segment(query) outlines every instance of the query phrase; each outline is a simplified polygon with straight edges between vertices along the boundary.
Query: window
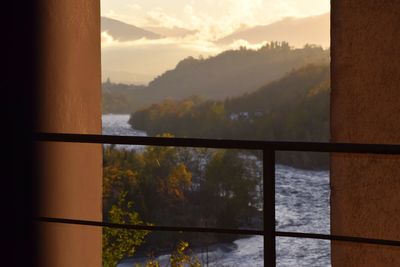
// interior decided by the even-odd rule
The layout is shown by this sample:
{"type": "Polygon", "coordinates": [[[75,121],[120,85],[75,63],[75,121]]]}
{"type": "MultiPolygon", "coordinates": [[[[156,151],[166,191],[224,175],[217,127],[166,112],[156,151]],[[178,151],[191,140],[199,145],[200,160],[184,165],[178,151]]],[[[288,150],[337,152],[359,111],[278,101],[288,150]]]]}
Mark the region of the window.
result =
{"type": "MultiPolygon", "coordinates": [[[[227,2],[193,1],[189,3],[156,1],[151,3],[141,2],[130,3],[110,1],[102,1],[103,134],[120,135],[169,135],[177,137],[220,138],[233,140],[304,141],[329,141],[329,87],[330,83],[329,16],[329,2],[308,1],[301,6],[292,5],[294,17],[290,19],[286,9],[268,1],[250,2],[236,1],[227,2]]],[[[144,222],[160,225],[242,228],[259,230],[263,228],[262,150],[226,150],[181,148],[169,154],[173,164],[158,159],[160,165],[164,167],[164,180],[152,183],[152,192],[158,192],[149,198],[139,197],[144,191],[145,178],[157,180],[154,173],[144,170],[159,168],[148,163],[138,164],[131,162],[129,166],[121,169],[133,171],[137,177],[130,183],[114,182],[114,190],[124,191],[144,222]],[[184,167],[190,177],[190,187],[181,191],[187,219],[172,208],[173,196],[159,198],[160,183],[167,183],[172,170],[179,165],[184,167]],[[213,212],[206,212],[210,206],[207,202],[213,194],[219,196],[214,198],[213,212]],[[241,182],[245,191],[233,190],[241,182]],[[213,177],[211,173],[214,167],[220,170],[213,177]],[[158,217],[164,212],[171,215],[158,217]],[[170,204],[154,205],[153,202],[170,204]]],[[[277,174],[277,230],[306,231],[330,234],[328,153],[279,152],[277,156],[278,169],[277,174]],[[308,191],[306,178],[321,176],[323,183],[312,183],[316,191],[324,192],[312,200],[301,193],[308,191]],[[303,189],[293,196],[289,189],[292,185],[286,177],[300,178],[296,184],[303,189]],[[301,169],[324,169],[324,172],[306,171],[301,169]],[[295,206],[305,202],[305,206],[295,206]]],[[[240,236],[227,238],[218,234],[200,242],[198,237],[182,237],[178,234],[151,233],[135,255],[153,252],[155,256],[174,250],[174,245],[184,238],[194,250],[209,250],[207,260],[211,264],[221,257],[214,251],[228,239],[231,246],[237,243],[244,247],[255,240],[240,236]]],[[[152,147],[116,146],[108,147],[104,155],[104,184],[110,188],[111,170],[123,163],[110,163],[109,158],[118,157],[120,149],[126,149],[140,161],[151,161],[147,157],[157,157],[164,152],[151,152],[152,147]]],[[[316,257],[324,257],[324,261],[329,262],[330,243],[325,242],[319,251],[311,253],[303,252],[304,264],[316,257]]],[[[282,253],[278,251],[278,261],[282,262],[301,259],[292,253],[282,253]]],[[[263,245],[252,252],[257,262],[247,262],[243,264],[262,264],[263,245]]],[[[110,212],[112,204],[117,202],[116,196],[106,193],[104,208],[110,212]]],[[[302,241],[292,245],[293,251],[301,251],[302,241]]],[[[224,256],[225,260],[243,248],[239,247],[224,256]]],[[[285,238],[278,238],[278,248],[285,247],[285,238]]],[[[255,236],[256,242],[263,243],[262,236],[255,236]]],[[[105,211],[102,218],[107,219],[110,215],[105,211]]]]}
{"type": "MultiPolygon", "coordinates": [[[[333,152],[384,153],[393,154],[400,153],[397,145],[361,145],[314,143],[267,141],[236,141],[232,140],[204,139],[200,140],[187,138],[182,139],[176,138],[128,137],[88,135],[58,134],[39,134],[38,139],[42,141],[80,142],[115,144],[129,145],[127,144],[175,147],[202,147],[226,149],[238,148],[236,149],[263,150],[262,161],[264,165],[263,171],[264,179],[262,185],[265,189],[262,196],[269,196],[269,198],[264,197],[263,214],[264,212],[263,230],[243,230],[224,228],[198,227],[181,228],[180,226],[165,226],[141,224],[137,225],[116,224],[111,222],[105,223],[99,221],[81,220],[81,218],[70,219],[54,218],[41,218],[42,221],[93,226],[105,226],[111,228],[115,227],[128,228],[137,230],[156,231],[181,231],[186,230],[189,232],[214,232],[219,233],[263,235],[270,238],[264,238],[264,258],[265,262],[273,266],[276,260],[275,257],[276,252],[275,237],[296,238],[312,238],[326,240],[339,240],[351,242],[363,242],[368,243],[399,246],[398,241],[348,237],[320,234],[279,231],[275,229],[275,187],[275,151],[300,151],[333,152]]],[[[248,119],[251,114],[253,120],[262,115],[257,110],[250,114],[245,112],[236,114],[229,114],[232,121],[242,119],[248,119]]],[[[176,172],[171,174],[183,177],[184,172],[182,168],[180,174],[176,172]]],[[[183,65],[184,66],[192,64],[192,59],[188,59],[183,65]]],[[[218,112],[219,105],[213,103],[212,107],[218,112]]],[[[218,195],[223,194],[232,194],[229,191],[216,194],[218,195]]],[[[179,196],[179,190],[172,193],[179,196]]],[[[239,52],[245,52],[243,47],[239,52]]],[[[155,164],[160,165],[160,162],[155,161],[155,164]]],[[[174,178],[170,184],[174,184],[174,178]]],[[[174,175],[170,175],[173,179],[174,175]]]]}

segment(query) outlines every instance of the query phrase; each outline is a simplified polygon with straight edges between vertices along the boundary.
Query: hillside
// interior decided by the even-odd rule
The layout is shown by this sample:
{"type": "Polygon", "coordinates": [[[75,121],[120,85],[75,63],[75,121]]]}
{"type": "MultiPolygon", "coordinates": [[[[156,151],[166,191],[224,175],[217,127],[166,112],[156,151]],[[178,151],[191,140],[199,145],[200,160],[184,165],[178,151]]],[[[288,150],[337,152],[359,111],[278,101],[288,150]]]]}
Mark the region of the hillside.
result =
{"type": "MultiPolygon", "coordinates": [[[[223,101],[207,100],[197,97],[193,97],[178,101],[169,99],[136,112],[131,115],[130,122],[133,128],[146,131],[150,135],[155,135],[167,132],[179,137],[216,138],[261,140],[308,141],[329,141],[329,121],[330,71],[328,63],[323,65],[310,65],[294,70],[283,77],[260,88],[255,92],[223,101]]],[[[312,153],[290,153],[278,154],[278,162],[284,164],[305,168],[326,168],[328,164],[328,159],[327,155],[312,153]]]]}
{"type": "Polygon", "coordinates": [[[121,41],[130,41],[137,40],[142,38],[151,39],[159,39],[164,36],[155,33],[123,22],[113,19],[105,17],[101,17],[101,31],[106,32],[116,40],[121,41]]]}
{"type": "Polygon", "coordinates": [[[324,47],[330,47],[330,37],[329,33],[330,25],[330,13],[320,15],[302,18],[287,18],[268,25],[260,25],[235,32],[217,41],[217,44],[229,44],[237,40],[245,40],[251,43],[255,44],[267,41],[276,40],[285,40],[296,47],[300,47],[307,43],[320,45],[324,47]]]}
{"type": "Polygon", "coordinates": [[[254,50],[243,48],[239,50],[230,50],[213,57],[206,59],[187,58],[179,62],[174,70],[168,71],[150,82],[148,89],[156,101],[166,97],[179,98],[195,95],[213,99],[223,99],[227,97],[238,96],[246,92],[250,92],[269,82],[279,78],[292,69],[301,67],[309,63],[329,60],[329,52],[318,47],[309,47],[301,49],[291,49],[287,43],[264,46],[258,50],[254,50]]]}
{"type": "Polygon", "coordinates": [[[324,91],[329,89],[330,69],[328,64],[320,65],[310,64],[295,70],[292,70],[283,77],[266,85],[251,93],[247,93],[239,97],[229,99],[225,101],[227,110],[230,112],[241,112],[245,111],[250,112],[258,112],[269,113],[283,108],[287,109],[296,107],[301,102],[312,98],[324,91]]]}
{"type": "Polygon", "coordinates": [[[174,69],[166,72],[155,79],[145,88],[133,92],[131,96],[132,101],[131,112],[137,110],[149,105],[163,100],[169,98],[177,100],[196,95],[208,99],[222,100],[242,95],[256,90],[262,86],[272,81],[280,78],[292,70],[311,63],[322,64],[329,62],[330,51],[322,49],[321,47],[309,46],[299,49],[291,49],[287,43],[275,43],[268,44],[257,50],[242,48],[238,50],[228,50],[216,56],[205,59],[196,59],[192,57],[180,61],[174,69]]]}
{"type": "Polygon", "coordinates": [[[108,80],[102,84],[102,113],[105,114],[111,113],[118,114],[126,114],[132,112],[132,106],[135,105],[135,95],[136,91],[142,90],[146,87],[142,86],[130,85],[118,83],[113,83],[108,80]]]}

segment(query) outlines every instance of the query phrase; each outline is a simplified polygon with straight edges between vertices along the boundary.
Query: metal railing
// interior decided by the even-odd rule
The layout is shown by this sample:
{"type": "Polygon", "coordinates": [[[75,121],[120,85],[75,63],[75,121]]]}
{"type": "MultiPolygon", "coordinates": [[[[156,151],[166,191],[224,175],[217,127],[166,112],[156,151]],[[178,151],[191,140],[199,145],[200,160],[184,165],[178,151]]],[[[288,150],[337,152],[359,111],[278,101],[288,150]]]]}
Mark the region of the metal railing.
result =
{"type": "Polygon", "coordinates": [[[40,217],[36,220],[43,222],[71,224],[99,227],[106,227],[139,230],[162,231],[212,233],[237,234],[244,235],[259,235],[264,237],[264,266],[276,266],[276,237],[306,238],[371,244],[400,247],[400,240],[388,240],[349,236],[319,234],[313,233],[290,232],[276,231],[275,226],[275,152],[280,151],[317,152],[348,153],[400,155],[400,145],[376,144],[332,143],[302,142],[249,141],[243,140],[209,139],[183,138],[147,137],[125,136],[117,136],[82,134],[38,133],[35,137],[35,141],[54,142],[88,143],[95,144],[114,144],[160,146],[187,147],[197,147],[221,149],[237,149],[260,150],[263,152],[263,190],[264,194],[263,205],[263,230],[228,229],[224,228],[194,227],[180,227],[135,225],[111,223],[97,221],[93,221],[59,218],[40,217]]]}

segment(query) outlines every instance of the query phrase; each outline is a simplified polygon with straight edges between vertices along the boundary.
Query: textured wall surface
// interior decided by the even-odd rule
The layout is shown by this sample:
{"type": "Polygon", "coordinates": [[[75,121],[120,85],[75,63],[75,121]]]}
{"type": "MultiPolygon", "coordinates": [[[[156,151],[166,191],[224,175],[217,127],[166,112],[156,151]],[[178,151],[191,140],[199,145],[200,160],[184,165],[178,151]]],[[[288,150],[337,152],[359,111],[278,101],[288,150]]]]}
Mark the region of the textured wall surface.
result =
{"type": "MultiPolygon", "coordinates": [[[[333,142],[378,143],[400,144],[400,1],[360,0],[332,0],[332,62],[331,133],[333,142]]],[[[333,234],[400,240],[400,158],[392,156],[352,155],[335,154],[331,158],[331,225],[333,234]]],[[[332,262],[335,267],[353,266],[400,266],[400,248],[332,242],[332,262]]]]}
{"type": "MultiPolygon", "coordinates": [[[[40,86],[38,115],[40,120],[37,130],[47,132],[70,133],[101,133],[101,101],[100,28],[100,0],[40,0],[40,52],[41,66],[39,70],[40,86]]],[[[101,220],[102,186],[102,154],[100,145],[63,143],[39,143],[39,153],[41,171],[40,212],[41,216],[97,220],[101,220]]],[[[41,266],[69,266],[80,267],[101,266],[101,228],[96,228],[46,223],[40,223],[41,266]]]]}

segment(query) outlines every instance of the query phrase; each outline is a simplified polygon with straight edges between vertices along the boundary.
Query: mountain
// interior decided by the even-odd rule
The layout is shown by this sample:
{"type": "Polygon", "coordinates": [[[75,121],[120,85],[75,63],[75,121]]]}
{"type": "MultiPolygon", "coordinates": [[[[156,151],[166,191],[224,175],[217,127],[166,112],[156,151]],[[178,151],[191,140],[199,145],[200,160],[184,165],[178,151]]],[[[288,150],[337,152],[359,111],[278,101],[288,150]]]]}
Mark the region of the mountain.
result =
{"type": "Polygon", "coordinates": [[[135,111],[168,98],[177,100],[195,95],[207,99],[221,100],[238,96],[255,91],[262,86],[272,81],[280,78],[293,69],[299,68],[310,63],[321,64],[328,63],[330,59],[330,51],[322,49],[321,47],[309,46],[299,49],[294,49],[290,48],[288,43],[275,43],[268,44],[257,50],[247,49],[243,47],[238,50],[228,50],[216,56],[205,59],[201,58],[197,59],[189,57],[179,62],[175,68],[164,73],[150,82],[148,86],[137,90],[132,90],[130,94],[131,112],[135,111]]]}
{"type": "MultiPolygon", "coordinates": [[[[236,121],[236,127],[229,130],[237,134],[234,138],[245,139],[289,141],[330,142],[330,68],[328,63],[323,65],[309,65],[293,71],[283,77],[264,86],[252,93],[246,94],[240,97],[225,101],[225,107],[227,114],[248,114],[247,119],[236,121]]],[[[329,153],[287,152],[277,152],[276,159],[279,164],[308,169],[329,169],[329,153]]]]}
{"type": "MultiPolygon", "coordinates": [[[[112,77],[112,80],[118,81],[119,83],[132,84],[138,85],[147,84],[149,80],[150,81],[152,80],[153,76],[148,74],[142,73],[137,73],[126,71],[122,71],[110,69],[103,67],[102,69],[102,73],[103,81],[104,81],[108,80],[106,79],[112,77]]],[[[104,59],[103,57],[103,61],[104,63],[104,59]]]]}
{"type": "Polygon", "coordinates": [[[161,35],[167,37],[171,37],[182,38],[186,36],[192,35],[198,32],[197,30],[190,30],[183,28],[174,26],[173,28],[161,27],[146,27],[145,29],[150,31],[161,35]]]}
{"type": "Polygon", "coordinates": [[[107,81],[102,84],[102,114],[114,113],[119,114],[124,113],[128,113],[132,110],[131,106],[135,105],[135,96],[133,96],[137,90],[142,90],[146,87],[139,85],[132,85],[117,83],[112,83],[108,78],[107,81]]]}
{"type": "Polygon", "coordinates": [[[237,40],[245,40],[252,44],[261,43],[267,41],[286,41],[295,46],[296,47],[301,47],[307,44],[316,44],[325,47],[330,47],[330,13],[320,15],[302,18],[287,18],[268,25],[261,25],[238,31],[231,34],[217,41],[216,43],[222,45],[230,44],[237,40]]]}
{"type": "MultiPolygon", "coordinates": [[[[146,131],[151,137],[164,133],[170,133],[178,137],[240,139],[259,140],[294,141],[320,141],[329,142],[330,72],[329,64],[316,65],[310,64],[290,72],[278,79],[263,86],[254,92],[223,101],[207,100],[197,97],[192,97],[181,100],[175,100],[167,99],[135,112],[131,116],[129,121],[133,128],[146,131]]],[[[313,153],[285,152],[277,154],[278,163],[304,168],[328,168],[329,158],[327,153],[313,153]]]]}
{"type": "MultiPolygon", "coordinates": [[[[149,83],[145,97],[152,102],[157,102],[163,99],[168,98],[178,99],[194,95],[196,95],[209,99],[223,99],[230,97],[238,96],[244,93],[254,91],[263,85],[269,82],[279,78],[292,69],[300,67],[310,63],[320,63],[329,62],[330,56],[329,50],[324,50],[320,47],[307,46],[301,49],[291,49],[288,43],[274,43],[268,44],[257,50],[247,49],[243,47],[239,50],[228,50],[216,56],[205,59],[197,59],[189,57],[179,62],[174,69],[166,72],[149,83]]],[[[143,103],[150,104],[149,102],[144,101],[143,103]]]]}
{"type": "Polygon", "coordinates": [[[121,41],[132,41],[137,40],[142,38],[151,39],[158,39],[163,38],[163,36],[155,33],[123,22],[113,19],[105,17],[101,17],[101,31],[106,32],[116,40],[121,41]]]}
{"type": "Polygon", "coordinates": [[[240,112],[260,112],[265,114],[277,111],[284,107],[286,111],[298,107],[298,104],[305,100],[310,99],[324,92],[329,91],[330,85],[330,69],[328,64],[317,65],[313,64],[309,64],[298,69],[291,71],[281,78],[277,80],[273,81],[253,92],[244,94],[244,95],[226,100],[226,107],[229,112],[239,113],[240,112]]]}

